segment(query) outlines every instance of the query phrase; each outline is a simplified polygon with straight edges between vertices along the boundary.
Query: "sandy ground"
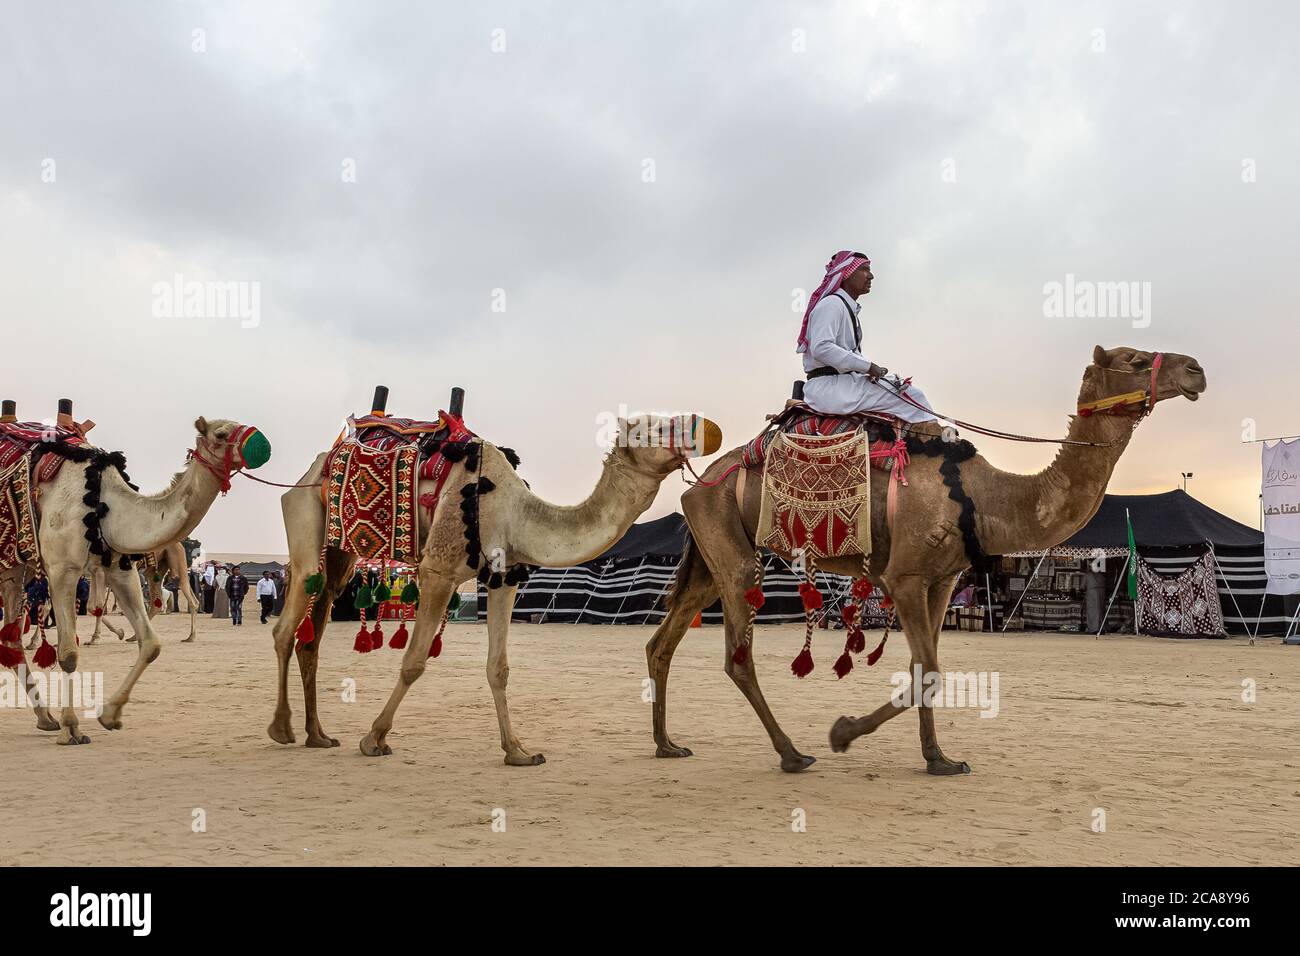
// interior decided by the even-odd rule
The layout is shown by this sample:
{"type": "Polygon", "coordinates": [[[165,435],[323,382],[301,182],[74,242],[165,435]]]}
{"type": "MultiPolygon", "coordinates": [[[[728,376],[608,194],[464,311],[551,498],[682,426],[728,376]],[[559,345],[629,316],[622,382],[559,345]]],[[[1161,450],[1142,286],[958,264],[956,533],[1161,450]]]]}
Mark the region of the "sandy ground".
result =
{"type": "MultiPolygon", "coordinates": [[[[759,628],[757,661],[769,702],[798,747],[820,761],[800,776],[783,773],[754,714],[722,671],[720,630],[695,630],[679,647],[671,684],[670,733],[696,757],[655,760],[642,684],[648,627],[514,626],[510,696],[517,735],[548,762],[533,768],[504,767],[484,668],[486,636],[482,625],[451,625],[445,650],[409,695],[390,738],[393,756],[367,759],[356,748],[397,677],[398,651],[355,655],[348,625],[335,624],[327,635],[322,671],[323,723],[343,746],[326,751],[273,744],[264,733],[275,697],[270,628],[202,619],[199,643],[182,645],[185,617],[160,618],[164,652],[142,679],[117,733],[86,720],[91,746],[59,748],[26,711],[0,708],[0,805],[11,808],[0,828],[0,864],[1243,864],[1292,862],[1300,827],[1300,648],[1243,642],[945,633],[940,646],[946,668],[1000,673],[999,714],[987,720],[972,708],[939,713],[940,740],[949,756],[971,763],[972,776],[936,779],[923,773],[915,713],[905,713],[842,755],[830,753],[826,732],[838,714],[863,714],[889,697],[889,674],[907,668],[906,642],[894,636],[881,663],[836,682],[830,668],[843,635],[820,633],[815,674],[799,682],[787,670],[801,636],[798,627],[759,628]],[[356,681],[356,703],[344,703],[339,689],[347,677],[356,681]],[[1240,700],[1246,679],[1256,682],[1257,703],[1240,700]],[[1092,832],[1095,809],[1106,811],[1106,832],[1092,832]],[[192,832],[196,808],[205,812],[206,832],[192,832]],[[493,831],[493,814],[504,810],[505,832],[493,831]],[[791,827],[802,809],[806,832],[791,827]],[[68,825],[49,826],[55,811],[68,825]]],[[[82,669],[102,669],[111,691],[136,652],[107,634],[108,643],[84,649],[82,669]]],[[[301,689],[294,670],[290,685],[301,742],[301,689]]]]}

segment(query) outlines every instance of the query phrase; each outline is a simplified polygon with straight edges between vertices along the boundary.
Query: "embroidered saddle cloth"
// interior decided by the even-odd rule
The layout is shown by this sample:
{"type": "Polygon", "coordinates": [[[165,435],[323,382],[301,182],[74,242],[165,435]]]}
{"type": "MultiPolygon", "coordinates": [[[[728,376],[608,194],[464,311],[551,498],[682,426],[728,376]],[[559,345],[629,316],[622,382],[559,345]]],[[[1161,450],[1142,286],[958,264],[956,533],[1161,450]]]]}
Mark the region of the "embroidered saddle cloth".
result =
{"type": "Polygon", "coordinates": [[[36,423],[0,422],[0,470],[6,470],[16,461],[31,454],[30,467],[34,473],[30,476],[38,483],[51,481],[56,477],[64,460],[60,455],[42,454],[40,449],[43,444],[58,441],[74,445],[84,444],[85,440],[78,431],[58,426],[36,423]]]}
{"type": "Polygon", "coordinates": [[[349,419],[347,436],[341,436],[327,458],[321,494],[326,508],[326,544],[363,558],[413,563],[418,560],[420,505],[431,515],[453,464],[464,457],[469,442],[475,437],[458,417],[442,411],[434,422],[375,415],[349,419]],[[432,482],[435,490],[416,499],[420,480],[432,482]]]}
{"type": "Polygon", "coordinates": [[[0,466],[0,571],[33,562],[38,555],[36,529],[31,493],[30,453],[17,458],[5,466],[0,466]]]}
{"type": "Polygon", "coordinates": [[[872,451],[876,453],[870,463],[879,469],[888,470],[894,466],[894,458],[885,454],[894,445],[903,424],[893,416],[879,415],[867,412],[848,416],[822,415],[803,403],[790,403],[784,411],[773,418],[771,425],[742,448],[741,462],[748,470],[762,466],[773,439],[779,434],[834,436],[850,433],[864,432],[869,436],[872,451]]]}
{"type": "Polygon", "coordinates": [[[776,431],[766,451],[757,544],[784,555],[801,551],[806,558],[840,557],[870,554],[871,544],[870,434],[856,430],[830,435],[808,435],[776,431]]]}

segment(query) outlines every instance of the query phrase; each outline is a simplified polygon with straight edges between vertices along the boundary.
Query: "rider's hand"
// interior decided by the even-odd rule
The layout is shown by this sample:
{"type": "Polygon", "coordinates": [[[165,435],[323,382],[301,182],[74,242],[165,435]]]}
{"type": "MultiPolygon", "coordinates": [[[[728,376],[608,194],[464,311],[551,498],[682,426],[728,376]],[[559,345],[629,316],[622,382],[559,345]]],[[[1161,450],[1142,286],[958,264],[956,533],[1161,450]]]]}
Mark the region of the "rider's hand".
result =
{"type": "Polygon", "coordinates": [[[877,381],[888,373],[888,369],[871,362],[871,367],[867,374],[873,381],[877,381]]]}

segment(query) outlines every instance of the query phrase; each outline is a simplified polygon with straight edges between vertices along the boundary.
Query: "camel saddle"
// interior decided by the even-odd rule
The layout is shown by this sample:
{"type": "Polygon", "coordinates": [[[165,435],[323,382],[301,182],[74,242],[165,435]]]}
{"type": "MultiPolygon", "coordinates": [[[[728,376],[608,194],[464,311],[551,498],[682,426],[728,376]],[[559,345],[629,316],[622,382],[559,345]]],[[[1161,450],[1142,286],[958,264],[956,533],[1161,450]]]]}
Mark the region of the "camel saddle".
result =
{"type": "Polygon", "coordinates": [[[453,464],[478,451],[473,444],[475,438],[460,418],[443,411],[435,422],[372,414],[348,419],[348,430],[336,440],[325,461],[322,499],[326,509],[326,544],[364,559],[412,563],[418,560],[418,524],[421,505],[431,516],[453,464]],[[434,482],[434,491],[416,497],[420,480],[434,482]]]}
{"type": "Polygon", "coordinates": [[[38,556],[36,491],[40,483],[54,480],[65,460],[61,455],[42,451],[55,441],[77,446],[86,443],[81,429],[38,423],[0,422],[0,570],[34,562],[38,556]]]}
{"type": "Polygon", "coordinates": [[[871,465],[885,471],[896,467],[892,450],[909,425],[893,416],[867,412],[841,416],[818,413],[804,402],[790,401],[780,413],[769,417],[770,423],[765,430],[742,447],[741,461],[746,470],[761,467],[766,459],[769,446],[777,434],[812,435],[830,436],[865,432],[870,443],[871,465]]]}

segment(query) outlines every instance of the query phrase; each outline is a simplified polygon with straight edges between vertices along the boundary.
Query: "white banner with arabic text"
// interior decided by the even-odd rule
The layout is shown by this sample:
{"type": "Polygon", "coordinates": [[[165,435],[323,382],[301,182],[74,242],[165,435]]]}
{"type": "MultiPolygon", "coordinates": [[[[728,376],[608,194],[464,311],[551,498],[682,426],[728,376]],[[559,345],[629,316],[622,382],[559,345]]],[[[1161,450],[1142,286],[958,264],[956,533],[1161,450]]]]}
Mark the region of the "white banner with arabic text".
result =
{"type": "Polygon", "coordinates": [[[1268,581],[1266,592],[1276,594],[1300,594],[1300,439],[1289,442],[1279,442],[1271,447],[1264,445],[1262,455],[1262,491],[1265,543],[1265,564],[1268,581]]]}

